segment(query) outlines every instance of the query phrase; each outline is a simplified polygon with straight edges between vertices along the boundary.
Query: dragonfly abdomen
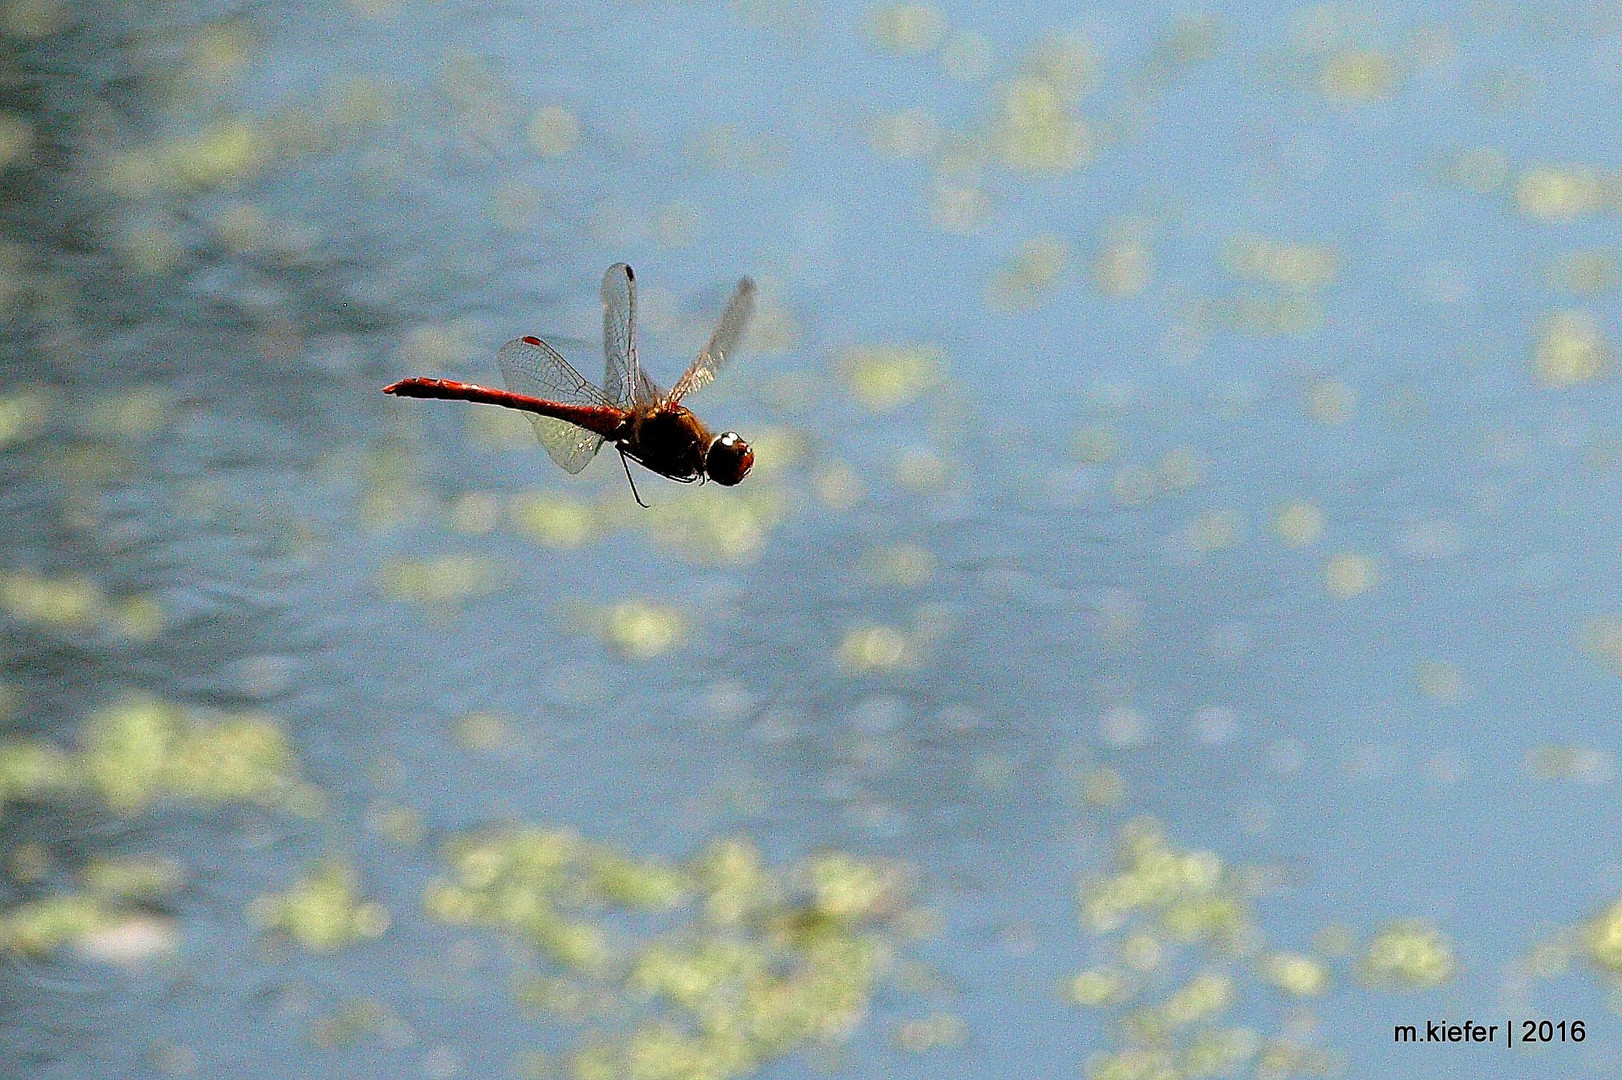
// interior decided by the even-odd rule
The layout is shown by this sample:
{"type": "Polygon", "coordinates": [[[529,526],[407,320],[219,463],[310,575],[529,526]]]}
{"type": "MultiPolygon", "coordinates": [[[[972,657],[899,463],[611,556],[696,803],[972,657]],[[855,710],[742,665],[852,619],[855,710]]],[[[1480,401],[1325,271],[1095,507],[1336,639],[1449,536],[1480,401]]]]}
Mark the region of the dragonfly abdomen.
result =
{"type": "Polygon", "coordinates": [[[608,438],[614,437],[625,423],[626,415],[623,410],[609,406],[574,405],[457,381],[415,377],[399,381],[384,388],[384,393],[402,397],[425,399],[454,400],[495,405],[559,419],[608,438]]]}

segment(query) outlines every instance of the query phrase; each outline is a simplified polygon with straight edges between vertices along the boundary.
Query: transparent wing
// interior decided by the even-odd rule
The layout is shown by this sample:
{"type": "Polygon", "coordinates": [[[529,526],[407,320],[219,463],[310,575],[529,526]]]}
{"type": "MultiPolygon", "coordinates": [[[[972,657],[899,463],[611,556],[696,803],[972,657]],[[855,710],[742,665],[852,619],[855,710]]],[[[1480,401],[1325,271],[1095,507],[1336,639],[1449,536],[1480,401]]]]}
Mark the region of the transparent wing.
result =
{"type": "MultiPolygon", "coordinates": [[[[603,392],[583,377],[554,349],[537,337],[526,337],[506,343],[499,352],[497,359],[507,388],[514,392],[567,404],[605,406],[612,404],[603,392]]],[[[558,465],[571,474],[581,472],[596,454],[604,440],[602,436],[556,418],[525,413],[547,453],[558,465]]]]}
{"type": "Polygon", "coordinates": [[[603,345],[606,362],[605,388],[613,404],[626,407],[632,404],[650,403],[658,399],[657,387],[642,372],[638,359],[636,339],[636,290],[634,273],[626,263],[616,263],[605,272],[601,289],[603,312],[603,345]]]}
{"type": "Polygon", "coordinates": [[[668,399],[672,403],[711,382],[738,347],[756,308],[756,287],[752,279],[746,277],[739,282],[732,296],[726,305],[708,344],[673,387],[668,399]]]}

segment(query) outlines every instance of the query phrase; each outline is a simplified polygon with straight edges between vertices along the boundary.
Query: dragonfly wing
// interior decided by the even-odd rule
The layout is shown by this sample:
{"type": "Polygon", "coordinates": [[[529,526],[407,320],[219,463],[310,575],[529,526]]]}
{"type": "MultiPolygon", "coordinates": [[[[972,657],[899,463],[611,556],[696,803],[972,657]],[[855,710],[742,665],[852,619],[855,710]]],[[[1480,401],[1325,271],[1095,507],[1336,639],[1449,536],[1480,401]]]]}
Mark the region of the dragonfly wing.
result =
{"type": "Polygon", "coordinates": [[[643,371],[639,369],[637,373],[633,401],[639,403],[650,403],[660,401],[665,394],[652,379],[643,371]]]}
{"type": "Polygon", "coordinates": [[[605,440],[603,436],[558,419],[530,413],[526,414],[541,444],[555,463],[569,473],[576,474],[583,470],[595,456],[605,440]]]}
{"type": "MultiPolygon", "coordinates": [[[[574,405],[605,406],[612,404],[601,390],[589,382],[554,349],[537,337],[525,337],[507,343],[498,353],[498,364],[508,389],[529,396],[574,405]]],[[[554,462],[571,474],[581,472],[596,454],[604,441],[603,436],[556,418],[526,413],[541,443],[554,462]]]]}
{"type": "Polygon", "coordinates": [[[603,346],[606,363],[605,388],[613,403],[622,407],[653,400],[642,396],[651,384],[641,372],[637,351],[636,334],[636,286],[633,270],[625,263],[616,263],[606,271],[601,286],[603,313],[603,346]]]}
{"type": "Polygon", "coordinates": [[[746,277],[740,281],[723,311],[709,342],[673,388],[669,400],[673,403],[712,381],[727,361],[737,349],[755,312],[757,289],[752,279],[746,277]]]}

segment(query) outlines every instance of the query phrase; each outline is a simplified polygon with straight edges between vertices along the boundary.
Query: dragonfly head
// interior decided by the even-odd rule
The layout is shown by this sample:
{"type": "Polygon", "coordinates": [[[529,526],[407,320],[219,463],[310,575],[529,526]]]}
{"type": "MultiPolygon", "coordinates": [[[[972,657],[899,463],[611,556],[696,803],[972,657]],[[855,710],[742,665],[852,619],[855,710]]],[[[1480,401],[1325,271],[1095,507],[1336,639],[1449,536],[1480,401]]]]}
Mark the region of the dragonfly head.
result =
{"type": "Polygon", "coordinates": [[[707,451],[705,468],[708,475],[719,484],[726,486],[736,485],[748,474],[754,462],[754,450],[737,433],[729,431],[721,434],[712,441],[707,451]]]}

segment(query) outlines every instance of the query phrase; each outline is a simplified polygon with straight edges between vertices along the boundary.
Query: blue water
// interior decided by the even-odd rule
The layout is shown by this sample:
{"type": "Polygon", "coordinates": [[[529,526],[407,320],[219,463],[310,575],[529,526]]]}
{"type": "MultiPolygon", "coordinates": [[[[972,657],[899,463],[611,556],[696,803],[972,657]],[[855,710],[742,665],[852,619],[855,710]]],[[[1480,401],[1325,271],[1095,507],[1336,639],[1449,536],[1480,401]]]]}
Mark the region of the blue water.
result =
{"type": "Polygon", "coordinates": [[[511,978],[551,962],[501,928],[445,926],[423,907],[449,838],[500,822],[568,827],[641,858],[689,859],[719,837],[744,837],[777,869],[826,850],[904,865],[933,934],[893,937],[898,959],[845,1039],[758,1062],[762,1076],[1139,1075],[1108,1055],[1240,1029],[1257,1042],[1235,1075],[1610,1075],[1620,1059],[1615,992],[1585,928],[1622,894],[1615,796],[1621,629],[1622,421],[1617,394],[1622,20],[1597,6],[1252,7],[920,8],[912,52],[872,28],[893,8],[762,3],[75,8],[41,24],[11,15],[3,106],[32,143],[4,165],[4,395],[46,394],[42,428],[0,440],[0,573],[93,580],[112,603],[147,596],[162,614],[155,634],[39,619],[8,599],[0,655],[6,736],[73,748],[97,711],[135,690],[196,710],[256,711],[281,726],[324,812],[169,798],[127,814],[80,794],[0,803],[4,910],[77,892],[97,857],[161,855],[181,866],[181,884],[143,908],[171,929],[160,954],[117,965],[67,943],[5,964],[0,1051],[17,1076],[582,1076],[569,1055],[614,1025],[524,1012],[511,978]],[[532,444],[479,428],[464,405],[386,401],[381,385],[412,374],[494,381],[501,342],[540,332],[596,377],[597,279],[620,259],[638,271],[644,363],[669,386],[740,275],[760,279],[765,305],[750,346],[693,408],[761,443],[759,471],[735,491],[687,490],[643,474],[639,511],[611,454],[571,479],[532,444]],[[1237,940],[1180,943],[1146,909],[1137,925],[1162,957],[1081,917],[1086,884],[1120,872],[1117,849],[1148,818],[1176,851],[1214,854],[1249,914],[1237,940]],[[320,953],[263,932],[245,912],[326,856],[343,860],[390,922],[381,936],[320,953]],[[1001,94],[1056,84],[1031,57],[1063,30],[1093,73],[1053,106],[1091,148],[1044,172],[1002,152],[1001,94]],[[1584,1041],[1543,1047],[1396,1045],[1396,1024],[1583,1020],[1584,1041]],[[1232,1000],[1155,1042],[1132,1024],[1202,969],[1223,974],[1232,1000]],[[1435,981],[1371,971],[1377,935],[1414,921],[1449,957],[1435,981]],[[405,560],[483,559],[475,587],[437,603],[389,586],[405,560]],[[676,637],[644,657],[613,635],[611,609],[625,602],[676,613],[676,637]],[[578,545],[540,541],[514,514],[515,496],[560,500],[589,521],[578,545]],[[859,382],[881,346],[922,350],[924,372],[879,409],[859,382]],[[1071,979],[1096,968],[1138,973],[1133,1001],[1092,1007],[1071,1001],[1071,979]],[[139,389],[159,394],[161,420],[122,436],[92,406],[139,389]],[[1265,974],[1279,952],[1306,955],[1328,978],[1322,992],[1292,997],[1265,974]],[[874,129],[907,109],[927,118],[910,157],[880,153],[874,129]],[[906,647],[899,663],[853,661],[853,636],[874,625],[906,647]],[[236,119],[259,133],[248,160],[194,146],[236,119]],[[940,223],[937,185],[974,192],[979,219],[940,223]],[[909,1050],[906,1023],[947,1016],[945,1046],[909,1050]],[[1138,277],[1109,278],[1109,248],[1137,236],[1138,277]],[[963,33],[983,38],[983,70],[952,74],[963,33]],[[529,140],[531,118],[554,104],[566,132],[529,140]],[[323,1025],[359,1001],[371,1012],[341,1039],[323,1025]],[[911,577],[873,571],[899,549],[924,559],[911,577]],[[406,843],[378,823],[393,808],[417,824],[406,843]],[[1024,272],[1027,299],[1004,303],[994,284],[1024,272]],[[466,735],[468,716],[498,718],[490,742],[466,735]],[[147,185],[106,180],[144,161],[147,185]],[[739,519],[759,540],[728,547],[739,519]]]}

